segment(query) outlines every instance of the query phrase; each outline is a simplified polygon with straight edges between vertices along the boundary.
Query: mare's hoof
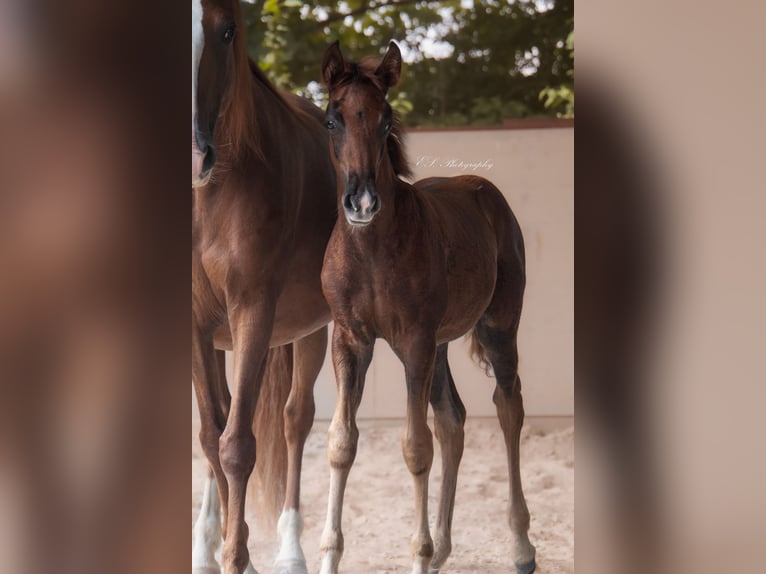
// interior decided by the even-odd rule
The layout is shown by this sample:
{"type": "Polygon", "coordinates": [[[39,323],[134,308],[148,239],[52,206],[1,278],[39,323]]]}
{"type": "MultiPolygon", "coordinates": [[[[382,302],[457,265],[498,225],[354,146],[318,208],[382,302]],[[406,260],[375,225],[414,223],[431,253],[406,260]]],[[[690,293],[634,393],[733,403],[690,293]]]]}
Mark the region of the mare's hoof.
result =
{"type": "Polygon", "coordinates": [[[536,569],[536,563],[534,559],[532,561],[524,565],[516,565],[516,570],[517,574],[532,574],[536,569]]]}
{"type": "Polygon", "coordinates": [[[308,574],[307,567],[305,561],[297,560],[287,560],[275,563],[274,574],[308,574]]]}
{"type": "Polygon", "coordinates": [[[221,574],[221,570],[216,567],[192,567],[192,574],[221,574]]]}

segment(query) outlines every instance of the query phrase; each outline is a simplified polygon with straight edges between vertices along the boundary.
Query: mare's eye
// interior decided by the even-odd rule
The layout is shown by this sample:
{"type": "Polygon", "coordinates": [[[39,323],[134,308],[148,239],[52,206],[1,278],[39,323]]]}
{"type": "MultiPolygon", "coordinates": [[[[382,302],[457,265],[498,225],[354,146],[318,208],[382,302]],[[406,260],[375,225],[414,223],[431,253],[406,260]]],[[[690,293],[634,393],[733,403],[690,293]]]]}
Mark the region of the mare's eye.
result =
{"type": "Polygon", "coordinates": [[[333,131],[336,129],[337,125],[335,121],[330,119],[331,120],[327,120],[326,125],[327,129],[332,132],[333,131]]]}
{"type": "Polygon", "coordinates": [[[391,130],[392,126],[392,124],[391,120],[387,120],[384,127],[384,131],[387,133],[391,130]]]}
{"type": "Polygon", "coordinates": [[[236,34],[236,26],[231,26],[224,31],[223,38],[223,44],[227,45],[231,44],[236,34]]]}

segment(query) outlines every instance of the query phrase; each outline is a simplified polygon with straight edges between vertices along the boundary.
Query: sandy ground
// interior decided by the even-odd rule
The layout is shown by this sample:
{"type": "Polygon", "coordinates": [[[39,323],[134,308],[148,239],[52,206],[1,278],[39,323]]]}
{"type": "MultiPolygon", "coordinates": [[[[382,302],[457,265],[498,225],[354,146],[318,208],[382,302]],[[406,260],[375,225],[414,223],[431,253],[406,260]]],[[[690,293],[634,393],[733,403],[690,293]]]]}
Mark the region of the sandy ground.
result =
{"type": "MultiPolygon", "coordinates": [[[[409,543],[412,527],[413,505],[412,483],[402,458],[400,445],[401,423],[389,421],[364,421],[359,424],[361,433],[357,458],[348,482],[343,523],[346,548],[340,571],[350,574],[409,572],[409,543]]],[[[466,425],[466,447],[460,471],[453,529],[453,553],[441,572],[467,574],[506,574],[513,571],[510,556],[510,537],[505,516],[507,496],[507,471],[502,434],[496,419],[469,419],[466,425]]],[[[543,432],[526,425],[522,435],[522,479],[531,516],[530,539],[536,547],[539,574],[574,573],[574,429],[543,432]]],[[[326,457],[326,422],[317,422],[307,443],[302,481],[302,507],[305,525],[302,541],[310,572],[319,572],[319,543],[326,511],[329,472],[326,457]]],[[[275,552],[275,539],[257,531],[253,515],[247,520],[251,526],[250,549],[253,563],[261,574],[268,574],[275,552]]],[[[196,423],[192,431],[192,521],[196,518],[207,466],[198,444],[196,423]]],[[[430,484],[431,524],[434,519],[441,471],[437,446],[430,484]]]]}

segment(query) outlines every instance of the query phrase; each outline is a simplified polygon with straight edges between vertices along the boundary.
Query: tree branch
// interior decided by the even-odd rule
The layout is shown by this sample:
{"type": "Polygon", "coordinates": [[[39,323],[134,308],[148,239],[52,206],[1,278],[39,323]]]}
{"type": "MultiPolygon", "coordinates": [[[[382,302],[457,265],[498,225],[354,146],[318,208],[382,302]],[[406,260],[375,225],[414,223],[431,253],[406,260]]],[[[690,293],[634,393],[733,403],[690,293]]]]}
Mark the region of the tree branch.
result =
{"type": "Polygon", "coordinates": [[[338,13],[330,14],[327,19],[315,22],[318,26],[323,27],[334,22],[341,21],[348,17],[354,17],[380,8],[391,7],[395,7],[416,4],[423,0],[391,0],[387,1],[371,2],[365,6],[355,9],[345,13],[338,13]]]}

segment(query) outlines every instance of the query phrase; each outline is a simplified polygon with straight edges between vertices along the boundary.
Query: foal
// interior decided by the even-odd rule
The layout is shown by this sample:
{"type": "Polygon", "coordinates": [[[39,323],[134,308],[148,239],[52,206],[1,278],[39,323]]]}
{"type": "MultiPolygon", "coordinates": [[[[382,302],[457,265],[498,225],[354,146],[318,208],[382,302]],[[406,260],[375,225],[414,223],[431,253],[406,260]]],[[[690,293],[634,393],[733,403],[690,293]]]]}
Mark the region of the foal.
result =
{"type": "Polygon", "coordinates": [[[535,550],[528,540],[529,515],[522,491],[519,466],[519,439],[523,415],[516,340],[525,282],[523,241],[520,227],[503,196],[492,183],[479,177],[428,178],[411,185],[398,177],[410,174],[391,107],[386,101],[387,90],[399,82],[402,54],[393,42],[379,65],[367,59],[359,63],[345,62],[337,42],[325,51],[322,76],[330,94],[325,123],[331,135],[331,154],[337,177],[339,213],[325,256],[321,284],[335,322],[332,351],[339,397],[329,432],[330,491],[327,521],[322,539],[322,574],[336,574],[343,549],[341,513],[345,483],[356,454],[358,431],[355,420],[376,338],[384,338],[406,367],[407,417],[402,443],[405,462],[414,479],[416,509],[415,530],[412,540],[413,574],[438,573],[451,551],[451,526],[458,467],[462,455],[465,414],[447,363],[447,343],[472,330],[474,353],[494,369],[497,381],[494,399],[506,443],[510,480],[509,518],[516,569],[521,574],[529,574],[535,570],[535,550]],[[429,532],[427,504],[428,479],[433,457],[433,439],[426,420],[429,400],[434,409],[436,435],[442,451],[443,477],[434,543],[429,532]]]}

